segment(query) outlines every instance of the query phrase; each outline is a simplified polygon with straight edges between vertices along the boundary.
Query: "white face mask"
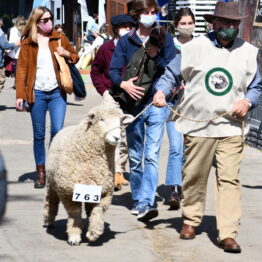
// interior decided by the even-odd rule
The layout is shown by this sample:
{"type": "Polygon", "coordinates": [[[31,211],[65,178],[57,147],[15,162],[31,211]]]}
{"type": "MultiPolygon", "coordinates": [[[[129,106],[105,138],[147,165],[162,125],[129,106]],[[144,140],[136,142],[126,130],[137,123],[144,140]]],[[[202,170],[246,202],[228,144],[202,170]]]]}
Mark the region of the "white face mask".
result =
{"type": "Polygon", "coordinates": [[[179,33],[182,37],[190,37],[194,31],[195,29],[195,25],[193,25],[186,27],[178,26],[177,29],[179,33]]]}
{"type": "Polygon", "coordinates": [[[121,37],[130,32],[129,30],[123,29],[119,29],[119,36],[121,37]]]}
{"type": "Polygon", "coordinates": [[[156,21],[157,17],[157,15],[140,15],[140,19],[139,21],[143,26],[147,27],[147,28],[152,26],[156,21]]]}

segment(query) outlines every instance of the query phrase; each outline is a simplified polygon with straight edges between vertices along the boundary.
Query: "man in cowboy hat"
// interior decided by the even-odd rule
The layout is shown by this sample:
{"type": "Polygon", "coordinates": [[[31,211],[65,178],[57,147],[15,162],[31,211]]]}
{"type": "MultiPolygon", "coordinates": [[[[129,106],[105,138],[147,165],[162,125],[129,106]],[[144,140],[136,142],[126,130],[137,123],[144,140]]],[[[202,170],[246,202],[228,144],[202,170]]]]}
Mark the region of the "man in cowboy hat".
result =
{"type": "Polygon", "coordinates": [[[219,246],[226,252],[240,253],[241,249],[235,239],[237,235],[241,213],[239,171],[240,165],[243,155],[243,135],[247,134],[248,129],[246,116],[249,109],[255,107],[258,103],[262,88],[261,75],[258,69],[257,58],[258,49],[237,37],[242,17],[239,12],[239,5],[235,2],[217,2],[213,15],[204,15],[205,19],[213,25],[214,31],[206,35],[194,39],[183,47],[181,51],[181,57],[177,56],[168,65],[165,72],[156,85],[157,92],[154,97],[154,105],[163,107],[166,103],[165,99],[172,91],[174,86],[180,86],[179,80],[180,73],[185,81],[184,99],[180,105],[180,114],[185,117],[180,117],[176,123],[176,129],[184,134],[185,149],[185,163],[183,169],[183,178],[182,189],[183,193],[182,206],[182,214],[184,222],[180,235],[180,239],[195,239],[195,229],[201,223],[204,213],[207,183],[208,177],[214,157],[216,161],[216,214],[219,246]]]}

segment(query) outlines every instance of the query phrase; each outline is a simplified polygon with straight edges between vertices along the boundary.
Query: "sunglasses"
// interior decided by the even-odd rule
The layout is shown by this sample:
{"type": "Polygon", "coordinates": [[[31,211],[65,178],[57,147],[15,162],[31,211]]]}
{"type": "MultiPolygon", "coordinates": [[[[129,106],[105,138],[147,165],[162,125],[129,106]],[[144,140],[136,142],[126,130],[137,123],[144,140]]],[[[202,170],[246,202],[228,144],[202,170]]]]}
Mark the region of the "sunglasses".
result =
{"type": "Polygon", "coordinates": [[[39,19],[39,22],[43,23],[47,23],[50,19],[51,22],[53,19],[53,17],[46,17],[48,18],[39,19]]]}

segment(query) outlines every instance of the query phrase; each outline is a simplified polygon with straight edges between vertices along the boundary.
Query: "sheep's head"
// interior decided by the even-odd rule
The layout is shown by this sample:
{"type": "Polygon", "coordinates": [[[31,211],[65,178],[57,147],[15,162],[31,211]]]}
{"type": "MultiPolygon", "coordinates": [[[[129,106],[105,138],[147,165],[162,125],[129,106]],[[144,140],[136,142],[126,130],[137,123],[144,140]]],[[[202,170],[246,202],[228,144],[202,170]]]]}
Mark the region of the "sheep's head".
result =
{"type": "Polygon", "coordinates": [[[92,128],[95,134],[99,136],[104,138],[106,142],[114,146],[121,142],[121,125],[126,125],[132,121],[133,120],[133,116],[127,114],[123,114],[121,110],[111,107],[102,106],[98,106],[90,110],[90,111],[87,116],[87,118],[88,128],[92,128]]]}

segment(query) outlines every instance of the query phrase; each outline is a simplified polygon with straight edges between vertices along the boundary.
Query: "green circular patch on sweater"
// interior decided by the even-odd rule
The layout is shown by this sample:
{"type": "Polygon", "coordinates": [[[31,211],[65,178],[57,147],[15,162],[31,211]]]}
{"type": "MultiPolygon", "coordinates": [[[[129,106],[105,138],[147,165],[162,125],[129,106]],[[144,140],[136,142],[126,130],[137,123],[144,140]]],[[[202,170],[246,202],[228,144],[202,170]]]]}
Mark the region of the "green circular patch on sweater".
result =
{"type": "Polygon", "coordinates": [[[231,75],[226,69],[218,67],[211,69],[206,75],[205,80],[205,84],[208,91],[212,94],[218,96],[222,96],[227,94],[232,89],[233,83],[233,79],[231,75]]]}

